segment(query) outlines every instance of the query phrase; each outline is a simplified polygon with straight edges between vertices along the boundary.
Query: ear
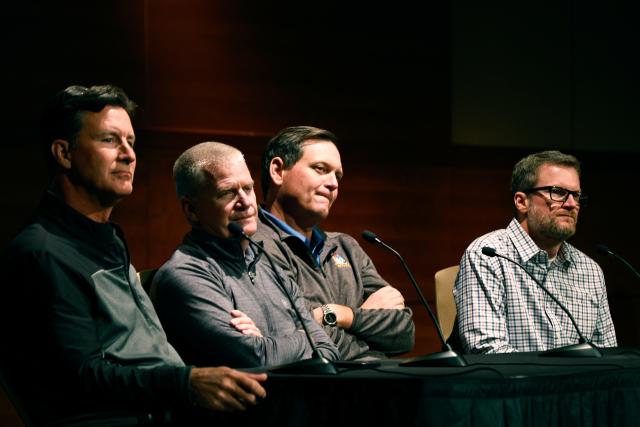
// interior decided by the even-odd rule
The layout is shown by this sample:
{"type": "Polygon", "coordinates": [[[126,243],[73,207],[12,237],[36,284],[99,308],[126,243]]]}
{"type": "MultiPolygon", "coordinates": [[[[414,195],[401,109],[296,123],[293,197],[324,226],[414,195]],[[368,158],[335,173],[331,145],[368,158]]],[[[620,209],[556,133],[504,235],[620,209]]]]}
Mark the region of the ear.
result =
{"type": "Polygon", "coordinates": [[[272,183],[278,186],[282,185],[285,167],[283,159],[280,157],[274,157],[271,161],[269,167],[269,171],[272,183]]]}
{"type": "Polygon", "coordinates": [[[184,214],[188,221],[192,224],[198,222],[198,218],[197,211],[196,207],[192,200],[187,197],[182,197],[180,200],[182,210],[184,214]]]}
{"type": "Polygon", "coordinates": [[[527,195],[523,192],[516,192],[513,199],[515,208],[520,215],[526,215],[529,209],[530,201],[527,195]]]}
{"type": "Polygon", "coordinates": [[[56,162],[64,169],[71,169],[71,154],[70,145],[68,141],[60,139],[57,139],[52,142],[51,147],[51,152],[56,162]]]}

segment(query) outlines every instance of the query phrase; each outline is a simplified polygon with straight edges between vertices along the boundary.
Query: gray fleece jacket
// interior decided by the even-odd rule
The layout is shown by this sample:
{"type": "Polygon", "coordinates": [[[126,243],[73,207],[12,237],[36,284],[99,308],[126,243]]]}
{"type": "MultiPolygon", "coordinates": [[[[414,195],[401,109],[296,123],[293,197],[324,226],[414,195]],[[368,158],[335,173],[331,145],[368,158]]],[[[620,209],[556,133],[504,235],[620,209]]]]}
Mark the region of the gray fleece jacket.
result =
{"type": "Polygon", "coordinates": [[[279,275],[284,278],[284,290],[278,285],[276,275],[265,257],[250,247],[244,254],[238,239],[222,239],[194,229],[185,238],[182,244],[156,274],[152,286],[152,293],[158,315],[170,341],[184,359],[195,365],[225,365],[237,368],[280,365],[312,357],[312,349],[284,291],[291,295],[301,315],[320,354],[330,360],[339,359],[338,349],[322,329],[312,318],[297,288],[282,271],[279,275]],[[252,319],[261,332],[262,337],[244,335],[230,324],[232,310],[240,310],[252,319]]]}
{"type": "Polygon", "coordinates": [[[306,245],[297,237],[283,231],[266,216],[261,208],[259,226],[254,238],[263,241],[264,246],[274,258],[281,268],[288,273],[301,289],[310,311],[323,304],[333,303],[351,307],[354,313],[353,325],[347,330],[336,327],[324,326],[325,330],[339,348],[343,360],[370,358],[383,358],[387,355],[398,354],[410,351],[413,347],[415,328],[412,318],[412,312],[408,307],[402,310],[392,309],[361,309],[360,307],[369,295],[389,284],[380,276],[371,260],[354,238],[344,233],[331,232],[325,233],[319,230],[325,241],[318,263],[306,245]]]}

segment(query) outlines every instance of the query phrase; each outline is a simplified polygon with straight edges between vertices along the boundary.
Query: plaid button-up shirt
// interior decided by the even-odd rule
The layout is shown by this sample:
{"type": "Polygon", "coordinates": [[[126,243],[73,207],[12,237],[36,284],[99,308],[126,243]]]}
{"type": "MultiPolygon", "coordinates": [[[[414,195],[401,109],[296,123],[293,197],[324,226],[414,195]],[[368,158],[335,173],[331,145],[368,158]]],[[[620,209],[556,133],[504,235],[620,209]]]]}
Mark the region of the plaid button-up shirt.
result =
{"type": "Polygon", "coordinates": [[[495,248],[498,253],[510,258],[521,264],[563,304],[573,316],[583,335],[598,347],[612,347],[617,345],[614,327],[610,314],[603,273],[597,263],[568,243],[563,243],[555,259],[550,261],[547,253],[538,247],[514,218],[506,229],[494,231],[476,239],[467,249],[462,258],[454,289],[460,337],[466,353],[498,353],[520,351],[541,351],[577,343],[579,336],[566,313],[518,266],[502,258],[483,255],[481,249],[485,246],[495,248]]]}

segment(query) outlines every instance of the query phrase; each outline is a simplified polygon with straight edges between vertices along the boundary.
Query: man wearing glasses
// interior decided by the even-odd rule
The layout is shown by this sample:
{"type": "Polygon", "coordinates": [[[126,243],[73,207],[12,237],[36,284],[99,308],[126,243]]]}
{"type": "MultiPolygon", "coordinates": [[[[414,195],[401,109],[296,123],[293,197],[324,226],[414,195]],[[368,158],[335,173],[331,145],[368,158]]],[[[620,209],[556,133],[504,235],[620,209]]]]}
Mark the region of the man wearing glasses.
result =
{"type": "Polygon", "coordinates": [[[579,336],[566,313],[534,282],[528,272],[547,288],[571,313],[584,336],[598,347],[616,346],[616,335],[609,310],[603,272],[593,260],[565,241],[575,234],[579,211],[585,207],[587,199],[580,188],[580,165],[576,157],[556,151],[545,151],[525,157],[516,164],[512,173],[511,187],[515,216],[506,229],[494,231],[476,239],[467,249],[462,258],[454,292],[458,313],[458,334],[465,352],[476,353],[500,353],[520,351],[541,351],[577,343],[579,336]],[[501,257],[490,257],[482,253],[482,247],[494,248],[495,252],[522,265],[524,269],[501,257]]]}

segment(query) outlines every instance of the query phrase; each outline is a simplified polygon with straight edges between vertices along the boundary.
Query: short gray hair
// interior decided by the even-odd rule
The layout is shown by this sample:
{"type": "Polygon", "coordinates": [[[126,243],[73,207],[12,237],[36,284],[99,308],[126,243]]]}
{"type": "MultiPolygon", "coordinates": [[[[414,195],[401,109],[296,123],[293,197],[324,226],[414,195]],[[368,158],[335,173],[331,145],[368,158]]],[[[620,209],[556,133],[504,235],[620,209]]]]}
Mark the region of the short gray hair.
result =
{"type": "Polygon", "coordinates": [[[233,156],[238,154],[243,157],[242,153],[236,148],[226,144],[218,142],[203,142],[188,149],[182,153],[174,163],[173,174],[176,188],[176,192],[179,198],[195,196],[208,181],[212,177],[204,170],[210,167],[216,167],[227,162],[233,156]]]}

